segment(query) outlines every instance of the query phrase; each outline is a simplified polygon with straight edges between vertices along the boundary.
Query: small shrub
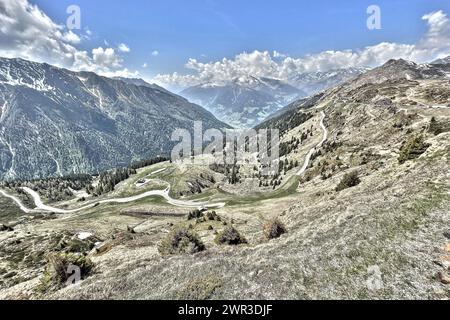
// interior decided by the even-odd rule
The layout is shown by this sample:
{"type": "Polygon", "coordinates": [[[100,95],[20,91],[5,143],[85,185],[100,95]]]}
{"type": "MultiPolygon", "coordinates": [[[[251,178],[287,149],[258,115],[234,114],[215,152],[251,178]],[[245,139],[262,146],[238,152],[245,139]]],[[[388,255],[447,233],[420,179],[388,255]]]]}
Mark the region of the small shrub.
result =
{"type": "Polygon", "coordinates": [[[447,123],[437,121],[435,117],[432,117],[432,118],[429,125],[428,131],[433,134],[436,135],[438,135],[445,132],[449,132],[450,128],[447,121],[447,123]]]}
{"type": "Polygon", "coordinates": [[[195,233],[189,229],[182,228],[178,228],[169,233],[166,238],[162,240],[158,247],[160,254],[164,256],[180,254],[194,254],[205,250],[206,249],[204,245],[196,233],[195,233]]]}
{"type": "Polygon", "coordinates": [[[53,287],[53,288],[57,289],[65,286],[70,277],[74,274],[70,267],[79,267],[81,280],[87,278],[92,272],[94,268],[92,261],[83,255],[71,253],[50,253],[47,259],[47,267],[39,287],[40,291],[46,291],[53,287]]]}
{"type": "Polygon", "coordinates": [[[187,221],[188,220],[198,219],[202,217],[203,217],[203,213],[199,210],[198,209],[193,211],[192,211],[188,213],[187,221]]]}
{"type": "Polygon", "coordinates": [[[0,232],[10,232],[14,231],[14,228],[3,224],[0,224],[0,232]]]}
{"type": "Polygon", "coordinates": [[[278,219],[274,219],[269,221],[265,224],[263,228],[264,236],[269,240],[278,238],[282,235],[286,233],[287,231],[283,223],[278,219]]]}
{"type": "Polygon", "coordinates": [[[214,211],[210,212],[208,212],[205,214],[205,218],[210,221],[220,221],[222,220],[220,216],[214,211]]]}
{"type": "Polygon", "coordinates": [[[361,181],[358,176],[358,172],[357,171],[353,171],[353,172],[346,174],[345,174],[343,178],[336,188],[336,191],[341,191],[345,189],[353,187],[358,185],[361,181]]]}
{"type": "Polygon", "coordinates": [[[424,137],[421,135],[416,135],[411,137],[402,145],[402,146],[400,150],[400,155],[398,160],[400,164],[402,164],[409,160],[412,160],[417,158],[427,150],[430,145],[425,143],[424,141],[424,137]]]}
{"type": "Polygon", "coordinates": [[[230,245],[236,245],[243,244],[247,243],[247,240],[242,236],[240,234],[234,227],[230,226],[231,227],[228,227],[217,235],[215,239],[215,243],[223,245],[223,244],[230,245]]]}

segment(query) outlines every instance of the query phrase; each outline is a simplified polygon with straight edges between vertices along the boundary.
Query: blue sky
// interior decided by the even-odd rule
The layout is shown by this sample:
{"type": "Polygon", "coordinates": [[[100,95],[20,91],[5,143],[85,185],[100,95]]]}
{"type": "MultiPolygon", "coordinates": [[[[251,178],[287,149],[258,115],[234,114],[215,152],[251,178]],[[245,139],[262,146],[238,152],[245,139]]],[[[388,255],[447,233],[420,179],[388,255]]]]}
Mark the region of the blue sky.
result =
{"type": "Polygon", "coordinates": [[[440,0],[370,0],[322,0],[310,1],[288,0],[267,1],[255,0],[164,0],[134,0],[130,1],[108,0],[34,0],[54,20],[64,22],[67,17],[65,10],[71,4],[80,5],[82,16],[82,25],[90,28],[95,36],[86,46],[100,46],[106,39],[110,44],[122,42],[127,43],[132,49],[130,56],[130,65],[138,67],[148,60],[155,72],[169,72],[179,70],[190,57],[196,57],[203,60],[216,60],[234,55],[244,51],[263,50],[286,52],[293,56],[297,56],[332,49],[336,50],[361,47],[383,41],[404,42],[409,43],[417,40],[425,28],[420,17],[426,13],[440,9],[450,12],[450,1],[440,0]],[[382,10],[382,30],[371,31],[366,28],[367,6],[377,3],[382,10]],[[150,55],[155,49],[161,53],[156,59],[150,55]]]}
{"type": "MultiPolygon", "coordinates": [[[[233,60],[235,56],[245,52],[279,52],[296,59],[309,54],[318,54],[327,50],[339,51],[349,49],[356,50],[386,42],[398,44],[417,44],[430,28],[422,18],[427,13],[441,11],[445,14],[450,13],[450,0],[340,0],[318,0],[312,1],[290,0],[265,1],[249,0],[164,0],[134,0],[130,1],[108,0],[29,0],[56,24],[64,24],[68,16],[66,10],[69,5],[76,4],[81,8],[82,31],[76,32],[81,37],[88,28],[92,33],[74,46],[90,55],[94,48],[113,48],[118,55],[118,45],[124,42],[130,49],[129,53],[120,53],[121,66],[150,80],[158,74],[195,74],[203,71],[207,67],[197,65],[188,69],[184,66],[189,59],[196,59],[197,64],[220,61],[224,58],[233,60]],[[381,8],[382,30],[367,30],[367,6],[375,4],[381,8]],[[157,51],[158,55],[151,53],[157,51]]],[[[14,0],[0,0],[7,3],[14,0]]]]}

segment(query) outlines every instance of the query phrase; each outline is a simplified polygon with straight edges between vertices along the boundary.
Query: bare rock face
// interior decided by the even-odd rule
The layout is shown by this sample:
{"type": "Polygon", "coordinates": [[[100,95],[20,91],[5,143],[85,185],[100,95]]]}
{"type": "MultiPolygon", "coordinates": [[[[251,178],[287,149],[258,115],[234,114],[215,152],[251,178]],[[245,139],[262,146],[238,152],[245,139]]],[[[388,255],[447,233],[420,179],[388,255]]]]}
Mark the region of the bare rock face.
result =
{"type": "Polygon", "coordinates": [[[44,64],[35,63],[19,59],[8,59],[0,58],[0,179],[26,179],[78,173],[94,172],[128,164],[133,161],[162,154],[169,154],[174,144],[170,140],[173,129],[183,128],[193,131],[193,121],[202,121],[204,129],[229,127],[202,108],[160,87],[140,82],[106,78],[90,72],[74,72],[44,64]]]}

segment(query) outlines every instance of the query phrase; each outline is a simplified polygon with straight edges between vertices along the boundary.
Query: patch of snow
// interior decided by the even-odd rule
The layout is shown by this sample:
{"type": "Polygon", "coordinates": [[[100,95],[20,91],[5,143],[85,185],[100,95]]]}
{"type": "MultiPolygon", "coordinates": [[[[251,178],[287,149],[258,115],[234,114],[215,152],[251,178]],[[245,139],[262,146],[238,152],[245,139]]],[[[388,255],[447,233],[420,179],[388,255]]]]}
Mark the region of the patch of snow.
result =
{"type": "Polygon", "coordinates": [[[93,236],[93,234],[88,232],[81,232],[76,235],[79,240],[85,240],[93,236]]]}
{"type": "Polygon", "coordinates": [[[137,188],[140,188],[147,184],[147,183],[151,181],[149,179],[145,179],[143,180],[141,181],[143,182],[137,182],[136,185],[137,188]]]}
{"type": "Polygon", "coordinates": [[[0,123],[3,120],[6,115],[7,106],[8,102],[6,98],[4,101],[4,102],[3,106],[0,106],[0,123]]]}
{"type": "Polygon", "coordinates": [[[57,168],[56,174],[62,177],[63,176],[60,165],[56,158],[49,152],[47,152],[47,153],[55,163],[57,168]]]}
{"type": "Polygon", "coordinates": [[[435,106],[431,106],[431,108],[436,109],[442,109],[449,108],[449,106],[443,105],[433,105],[435,106]]]}
{"type": "Polygon", "coordinates": [[[45,83],[45,76],[40,79],[34,79],[33,78],[32,83],[25,82],[23,78],[16,79],[11,76],[10,72],[9,68],[5,73],[3,70],[2,74],[6,80],[7,81],[0,81],[0,84],[8,85],[13,86],[21,86],[26,87],[42,92],[46,92],[54,90],[55,88],[45,83]]]}
{"type": "Polygon", "coordinates": [[[14,169],[14,162],[16,154],[15,153],[11,145],[6,139],[2,138],[0,138],[2,141],[8,148],[11,154],[11,166],[7,172],[5,176],[9,178],[14,178],[16,177],[16,173],[14,169]]]}

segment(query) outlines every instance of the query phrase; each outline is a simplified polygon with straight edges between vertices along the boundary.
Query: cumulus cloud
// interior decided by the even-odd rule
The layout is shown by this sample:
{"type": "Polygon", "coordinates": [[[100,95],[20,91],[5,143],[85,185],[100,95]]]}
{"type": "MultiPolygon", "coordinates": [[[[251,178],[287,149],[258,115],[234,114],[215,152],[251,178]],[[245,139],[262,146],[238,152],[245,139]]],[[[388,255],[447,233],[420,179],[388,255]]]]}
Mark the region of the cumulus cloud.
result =
{"type": "Polygon", "coordinates": [[[355,50],[326,51],[297,58],[291,57],[276,51],[271,54],[267,51],[244,52],[231,59],[225,58],[219,61],[206,63],[201,63],[194,59],[189,59],[185,66],[191,70],[191,74],[183,75],[179,73],[167,74],[159,74],[153,80],[161,85],[186,87],[207,82],[226,83],[237,77],[248,75],[281,79],[287,81],[294,76],[302,73],[322,71],[327,71],[335,69],[353,67],[373,67],[383,64],[388,60],[401,58],[418,62],[427,62],[439,57],[450,55],[450,20],[443,11],[437,11],[425,15],[421,18],[427,23],[428,30],[421,40],[414,44],[406,44],[385,42],[355,50]]]}
{"type": "Polygon", "coordinates": [[[127,53],[131,51],[129,47],[130,46],[125,45],[127,44],[122,43],[118,46],[118,50],[121,52],[127,53]]]}
{"type": "Polygon", "coordinates": [[[30,3],[26,0],[0,0],[0,56],[12,58],[21,58],[41,62],[45,62],[70,69],[92,71],[104,74],[115,72],[129,72],[125,69],[116,70],[122,68],[122,60],[112,48],[96,48],[90,53],[75,47],[92,34],[90,30],[86,29],[84,34],[78,35],[64,26],[55,22],[50,18],[36,5],[30,3]]]}
{"type": "Polygon", "coordinates": [[[440,47],[445,45],[450,46],[450,26],[449,19],[446,14],[442,11],[437,11],[423,16],[422,19],[427,22],[428,30],[426,36],[422,40],[419,47],[435,50],[440,47]]]}
{"type": "Polygon", "coordinates": [[[73,33],[70,29],[70,31],[63,34],[62,40],[68,43],[75,44],[79,44],[81,41],[81,39],[77,34],[73,33]]]}
{"type": "Polygon", "coordinates": [[[118,55],[117,57],[115,50],[111,48],[108,48],[104,49],[101,47],[94,49],[92,51],[93,60],[95,64],[101,67],[106,68],[117,68],[121,66],[122,60],[118,55]]]}
{"type": "Polygon", "coordinates": [[[153,56],[155,57],[159,55],[159,51],[155,50],[151,53],[152,55],[153,56]]]}

